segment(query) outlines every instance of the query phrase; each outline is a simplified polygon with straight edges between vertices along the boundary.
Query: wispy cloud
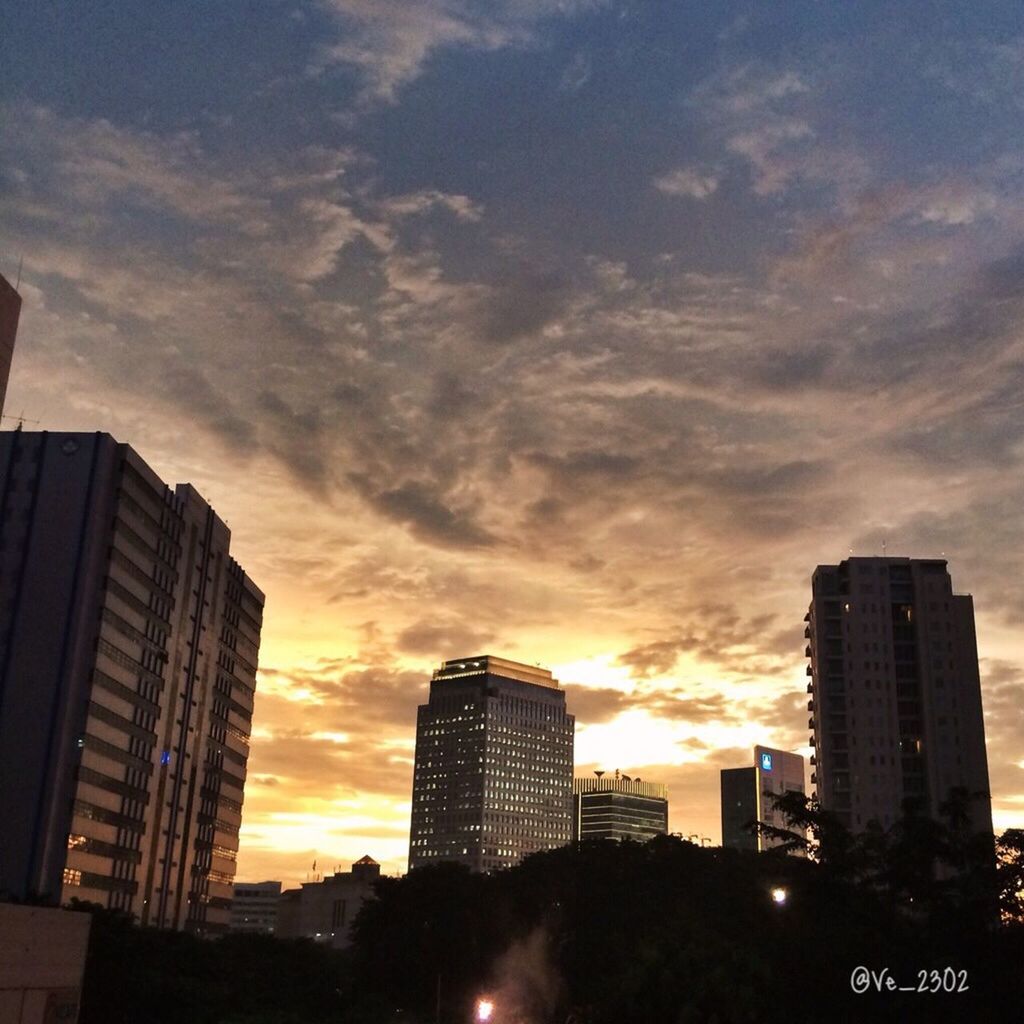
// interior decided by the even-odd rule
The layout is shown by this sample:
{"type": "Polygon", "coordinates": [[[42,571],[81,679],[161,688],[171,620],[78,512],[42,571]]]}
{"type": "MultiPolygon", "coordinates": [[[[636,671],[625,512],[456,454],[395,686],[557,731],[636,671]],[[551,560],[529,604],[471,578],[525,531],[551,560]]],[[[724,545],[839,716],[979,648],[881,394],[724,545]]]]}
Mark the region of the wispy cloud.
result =
{"type": "Polygon", "coordinates": [[[686,197],[701,200],[709,197],[716,192],[719,183],[717,177],[714,173],[700,171],[692,168],[679,168],[654,179],[654,185],[660,191],[671,196],[686,197]]]}
{"type": "MultiPolygon", "coordinates": [[[[502,0],[486,5],[458,0],[326,0],[341,22],[343,39],[323,49],[320,64],[338,63],[357,68],[363,80],[363,98],[395,103],[400,89],[420,75],[433,54],[446,48],[457,47],[488,51],[535,43],[535,30],[544,20],[603,5],[603,0],[502,0]]],[[[577,89],[583,82],[580,68],[568,74],[577,89]]]]}

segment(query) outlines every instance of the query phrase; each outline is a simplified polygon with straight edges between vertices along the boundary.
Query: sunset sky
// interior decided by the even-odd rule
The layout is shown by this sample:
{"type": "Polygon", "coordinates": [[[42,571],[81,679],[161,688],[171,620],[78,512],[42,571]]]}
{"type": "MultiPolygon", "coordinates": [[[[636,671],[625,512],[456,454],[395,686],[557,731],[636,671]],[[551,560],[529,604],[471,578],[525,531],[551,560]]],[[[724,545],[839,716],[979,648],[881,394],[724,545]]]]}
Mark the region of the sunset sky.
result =
{"type": "Polygon", "coordinates": [[[948,557],[955,589],[975,595],[996,829],[1024,825],[1024,19],[1021,3],[641,2],[634,0],[273,0],[200,4],[36,1],[6,6],[0,25],[0,272],[21,282],[24,310],[6,406],[33,429],[104,430],[133,445],[167,482],[192,481],[231,526],[233,553],[268,596],[238,878],[296,880],[370,853],[391,873],[406,867],[415,710],[440,659],[488,652],[550,667],[569,691],[579,771],[616,768],[670,785],[672,830],[720,838],[718,769],[751,763],[755,742],[808,752],[803,624],[814,566],[856,553],[948,557]]]}

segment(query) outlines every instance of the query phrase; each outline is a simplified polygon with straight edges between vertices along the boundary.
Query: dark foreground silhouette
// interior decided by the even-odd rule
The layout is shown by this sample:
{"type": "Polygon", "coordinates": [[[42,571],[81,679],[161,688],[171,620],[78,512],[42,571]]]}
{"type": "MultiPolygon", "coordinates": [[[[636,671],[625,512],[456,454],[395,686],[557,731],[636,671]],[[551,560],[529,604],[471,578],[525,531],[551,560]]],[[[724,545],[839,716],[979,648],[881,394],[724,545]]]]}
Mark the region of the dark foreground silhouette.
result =
{"type": "Polygon", "coordinates": [[[1017,1021],[1024,1005],[1024,832],[1005,832],[994,855],[993,840],[965,835],[954,813],[942,824],[907,818],[892,830],[854,837],[801,798],[789,807],[794,823],[809,826],[811,859],[779,853],[747,854],[661,837],[645,844],[587,843],[533,856],[513,870],[479,876],[451,863],[420,869],[400,879],[385,878],[355,921],[353,949],[343,954],[306,942],[287,942],[259,936],[229,936],[216,942],[138,928],[118,914],[96,909],[80,1024],[322,1024],[435,1024],[470,1024],[479,995],[494,1000],[493,1024],[668,1024],[753,1022],[1017,1021]],[[867,967],[869,992],[851,991],[851,973],[867,967]],[[901,985],[940,991],[889,992],[886,977],[901,985]]]}

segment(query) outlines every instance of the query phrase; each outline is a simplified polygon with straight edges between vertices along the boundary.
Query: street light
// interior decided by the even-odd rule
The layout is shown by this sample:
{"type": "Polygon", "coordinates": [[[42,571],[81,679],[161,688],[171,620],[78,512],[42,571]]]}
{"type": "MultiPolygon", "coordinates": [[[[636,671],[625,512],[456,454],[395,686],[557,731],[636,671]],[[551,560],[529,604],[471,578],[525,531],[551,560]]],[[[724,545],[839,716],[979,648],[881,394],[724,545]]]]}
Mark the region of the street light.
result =
{"type": "Polygon", "coordinates": [[[783,906],[786,904],[788,897],[788,890],[782,886],[773,887],[770,893],[772,901],[779,906],[783,906]]]}
{"type": "Polygon", "coordinates": [[[490,1021],[493,1017],[494,1007],[494,1002],[486,998],[482,998],[478,1000],[476,1007],[476,1021],[481,1023],[490,1021]]]}

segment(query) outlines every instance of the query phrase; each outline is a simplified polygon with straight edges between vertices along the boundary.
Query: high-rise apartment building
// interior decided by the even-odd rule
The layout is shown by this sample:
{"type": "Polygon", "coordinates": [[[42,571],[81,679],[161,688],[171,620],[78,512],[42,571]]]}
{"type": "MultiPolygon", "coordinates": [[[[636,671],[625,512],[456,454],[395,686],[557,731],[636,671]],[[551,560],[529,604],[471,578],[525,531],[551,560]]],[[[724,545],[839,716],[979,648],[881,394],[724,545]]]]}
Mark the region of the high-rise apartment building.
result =
{"type": "Polygon", "coordinates": [[[873,819],[886,828],[899,818],[905,800],[913,800],[926,815],[939,817],[939,808],[954,786],[985,795],[972,803],[972,823],[977,831],[991,831],[991,809],[972,597],[954,594],[946,560],[885,557],[852,557],[836,565],[819,565],[813,575],[813,595],[806,621],[807,650],[814,774],[819,802],[857,832],[873,819]]]}
{"type": "Polygon", "coordinates": [[[733,849],[763,851],[778,845],[782,841],[759,833],[751,828],[752,823],[758,822],[803,834],[788,825],[780,811],[776,810],[773,798],[789,792],[805,793],[805,770],[803,757],[797,754],[758,745],[754,749],[754,766],[721,770],[722,845],[733,849]]]}
{"type": "Polygon", "coordinates": [[[567,713],[565,695],[549,671],[490,655],[446,661],[433,673],[428,703],[418,708],[409,867],[454,860],[480,871],[512,866],[529,853],[569,844],[571,837],[574,717],[567,713]]]}
{"type": "Polygon", "coordinates": [[[0,823],[0,889],[18,898],[36,894],[66,903],[72,896],[129,911],[145,924],[207,933],[228,927],[248,750],[264,596],[229,555],[230,531],[189,484],[169,489],[134,451],[108,435],[12,431],[0,434],[0,823]]]}
{"type": "Polygon", "coordinates": [[[0,415],[3,411],[21,307],[21,298],[15,288],[0,274],[0,415]]]}
{"type": "Polygon", "coordinates": [[[645,841],[668,832],[668,792],[665,784],[630,778],[617,771],[611,776],[595,773],[595,777],[575,778],[573,785],[573,840],[604,839],[645,841]]]}

